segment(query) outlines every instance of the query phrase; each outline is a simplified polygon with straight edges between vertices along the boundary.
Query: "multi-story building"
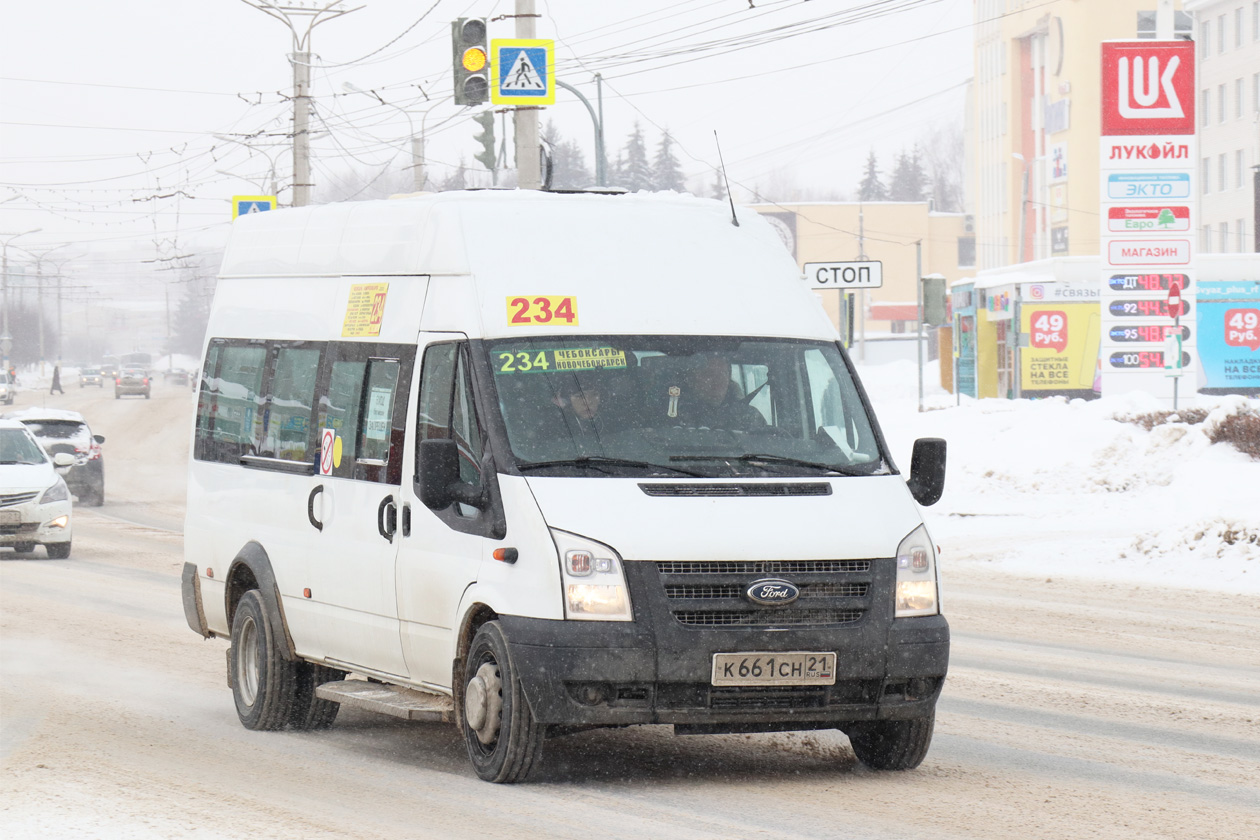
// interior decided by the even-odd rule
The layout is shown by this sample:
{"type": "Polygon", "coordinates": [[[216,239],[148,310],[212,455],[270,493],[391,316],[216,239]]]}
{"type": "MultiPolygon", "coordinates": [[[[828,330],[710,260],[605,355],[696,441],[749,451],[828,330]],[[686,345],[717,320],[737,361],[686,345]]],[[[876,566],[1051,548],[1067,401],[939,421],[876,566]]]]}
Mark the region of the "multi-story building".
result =
{"type": "Polygon", "coordinates": [[[1052,257],[1098,254],[1099,242],[1100,42],[1138,38],[1143,25],[1151,23],[1157,0],[975,0],[975,55],[969,149],[974,165],[973,201],[977,264],[981,270],[1052,257]]]}
{"type": "Polygon", "coordinates": [[[1199,159],[1199,246],[1201,251],[1232,253],[1260,251],[1256,230],[1257,170],[1260,160],[1260,0],[1187,0],[1185,7],[1194,19],[1197,58],[1199,159]]]}

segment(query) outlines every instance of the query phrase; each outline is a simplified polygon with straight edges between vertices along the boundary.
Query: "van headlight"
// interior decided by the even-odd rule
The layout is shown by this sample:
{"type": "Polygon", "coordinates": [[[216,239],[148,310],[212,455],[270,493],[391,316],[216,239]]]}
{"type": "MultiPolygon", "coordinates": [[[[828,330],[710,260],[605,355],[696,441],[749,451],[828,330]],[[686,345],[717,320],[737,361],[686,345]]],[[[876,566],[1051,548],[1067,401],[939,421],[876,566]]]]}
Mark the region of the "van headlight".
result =
{"type": "Polygon", "coordinates": [[[70,496],[67,486],[63,480],[59,478],[56,483],[44,492],[40,499],[40,505],[69,500],[70,496]]]}
{"type": "Polygon", "coordinates": [[[902,540],[897,550],[896,561],[897,567],[895,605],[895,618],[936,615],[940,611],[934,547],[925,526],[921,525],[902,540]]]}
{"type": "Polygon", "coordinates": [[[551,529],[551,533],[558,550],[564,594],[565,616],[569,620],[629,621],[633,620],[629,595],[623,572],[621,559],[613,549],[600,543],[561,530],[551,529]]]}

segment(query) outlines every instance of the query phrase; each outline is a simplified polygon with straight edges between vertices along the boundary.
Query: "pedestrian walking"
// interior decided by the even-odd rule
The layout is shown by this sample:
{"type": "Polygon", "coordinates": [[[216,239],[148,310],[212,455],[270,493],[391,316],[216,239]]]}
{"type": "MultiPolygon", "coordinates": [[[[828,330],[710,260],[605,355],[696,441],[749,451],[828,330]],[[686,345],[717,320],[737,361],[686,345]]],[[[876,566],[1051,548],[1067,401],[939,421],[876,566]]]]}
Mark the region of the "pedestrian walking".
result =
{"type": "Polygon", "coordinates": [[[65,394],[60,381],[60,366],[59,364],[54,367],[50,392],[50,394],[59,393],[65,394]]]}

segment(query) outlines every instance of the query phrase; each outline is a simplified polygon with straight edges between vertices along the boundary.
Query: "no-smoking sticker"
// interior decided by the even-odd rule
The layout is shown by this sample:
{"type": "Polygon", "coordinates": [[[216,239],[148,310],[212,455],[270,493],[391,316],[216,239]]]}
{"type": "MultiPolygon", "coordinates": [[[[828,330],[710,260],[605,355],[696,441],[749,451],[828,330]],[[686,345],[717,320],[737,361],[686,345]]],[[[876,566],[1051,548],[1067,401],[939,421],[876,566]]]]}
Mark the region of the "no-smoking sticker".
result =
{"type": "Polygon", "coordinates": [[[336,435],[334,429],[324,428],[321,433],[320,475],[330,475],[334,467],[334,451],[336,443],[336,435]]]}

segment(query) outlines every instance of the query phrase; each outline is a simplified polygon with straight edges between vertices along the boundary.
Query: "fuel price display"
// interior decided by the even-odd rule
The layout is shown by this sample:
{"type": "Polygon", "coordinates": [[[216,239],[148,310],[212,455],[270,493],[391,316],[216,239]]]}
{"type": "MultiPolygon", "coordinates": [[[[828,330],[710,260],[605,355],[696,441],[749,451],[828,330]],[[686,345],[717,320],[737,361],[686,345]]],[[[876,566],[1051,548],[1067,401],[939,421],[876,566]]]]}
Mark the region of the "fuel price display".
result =
{"type": "MultiPolygon", "coordinates": [[[[1132,300],[1122,300],[1111,301],[1108,306],[1109,313],[1115,317],[1173,317],[1169,311],[1166,299],[1132,300]]],[[[1189,315],[1190,303],[1183,298],[1181,316],[1189,315]]]]}
{"type": "Polygon", "coordinates": [[[1147,273],[1145,274],[1116,274],[1111,276],[1108,281],[1109,288],[1114,291],[1148,291],[1152,292],[1169,290],[1174,282],[1184,291],[1189,285],[1189,277],[1183,273],[1147,273]]]}
{"type": "MultiPolygon", "coordinates": [[[[1150,343],[1162,343],[1167,335],[1174,334],[1175,327],[1162,325],[1135,325],[1122,327],[1111,327],[1108,333],[1108,337],[1112,342],[1123,343],[1145,342],[1150,343]]],[[[1181,330],[1183,341],[1189,341],[1191,331],[1189,327],[1182,325],[1181,330]]]]}
{"type": "MultiPolygon", "coordinates": [[[[1150,369],[1162,369],[1164,365],[1164,355],[1162,351],[1137,351],[1112,353],[1109,358],[1109,364],[1114,368],[1127,370],[1150,369]]],[[[1189,352],[1182,352],[1182,367],[1188,367],[1191,361],[1189,352]]]]}

